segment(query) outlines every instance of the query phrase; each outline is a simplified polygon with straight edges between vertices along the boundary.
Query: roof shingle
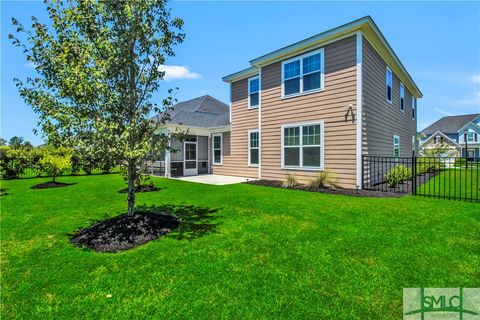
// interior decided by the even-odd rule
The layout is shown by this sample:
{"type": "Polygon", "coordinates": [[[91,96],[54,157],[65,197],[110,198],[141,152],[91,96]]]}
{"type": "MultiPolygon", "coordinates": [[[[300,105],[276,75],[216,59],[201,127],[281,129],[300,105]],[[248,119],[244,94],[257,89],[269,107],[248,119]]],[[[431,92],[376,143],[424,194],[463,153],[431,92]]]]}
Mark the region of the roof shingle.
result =
{"type": "Polygon", "coordinates": [[[432,134],[438,131],[445,133],[455,133],[469,122],[476,118],[479,114],[467,114],[469,115],[447,116],[440,119],[421,131],[421,133],[427,135],[432,134]]]}

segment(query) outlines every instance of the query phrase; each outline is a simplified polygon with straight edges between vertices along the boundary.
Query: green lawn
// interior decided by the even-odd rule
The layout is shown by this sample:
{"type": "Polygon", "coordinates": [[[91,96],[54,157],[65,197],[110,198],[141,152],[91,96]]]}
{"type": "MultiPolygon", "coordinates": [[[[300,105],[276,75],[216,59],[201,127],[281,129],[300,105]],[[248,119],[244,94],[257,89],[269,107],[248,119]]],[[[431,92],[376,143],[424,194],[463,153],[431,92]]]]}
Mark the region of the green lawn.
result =
{"type": "Polygon", "coordinates": [[[248,185],[213,186],[156,178],[154,183],[163,189],[159,192],[138,194],[138,204],[156,209],[170,204],[177,213],[185,216],[181,231],[129,251],[113,254],[101,254],[74,247],[68,240],[67,235],[95,220],[124,213],[127,196],[115,192],[125,186],[118,175],[63,177],[58,180],[76,184],[63,188],[32,190],[31,186],[48,179],[30,179],[1,182],[8,195],[2,196],[1,233],[1,318],[36,319],[233,319],[400,319],[402,311],[402,287],[480,287],[480,204],[409,196],[394,199],[362,198],[328,195],[248,185]],[[199,218],[195,216],[196,211],[203,215],[199,218]]]}
{"type": "Polygon", "coordinates": [[[478,175],[479,170],[475,169],[468,169],[468,170],[457,168],[455,169],[444,169],[442,172],[425,183],[418,186],[417,189],[417,194],[433,195],[446,198],[451,197],[466,199],[479,199],[480,195],[480,183],[478,175]]]}

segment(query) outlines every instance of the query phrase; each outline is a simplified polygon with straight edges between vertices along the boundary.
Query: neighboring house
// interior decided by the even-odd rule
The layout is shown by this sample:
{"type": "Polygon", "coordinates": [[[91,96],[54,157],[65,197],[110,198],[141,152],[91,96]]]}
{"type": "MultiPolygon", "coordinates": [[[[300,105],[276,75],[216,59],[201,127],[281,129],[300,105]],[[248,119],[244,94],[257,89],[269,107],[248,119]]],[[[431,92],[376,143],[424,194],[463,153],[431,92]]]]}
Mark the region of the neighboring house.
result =
{"type": "MultiPolygon", "coordinates": [[[[341,186],[349,188],[362,187],[362,155],[396,156],[411,156],[415,148],[417,100],[422,94],[378,28],[370,17],[364,17],[251,60],[251,67],[224,77],[223,80],[230,84],[230,124],[223,123],[219,126],[201,127],[194,123],[182,126],[196,129],[189,131],[194,135],[204,136],[210,147],[210,164],[207,171],[212,173],[266,179],[283,180],[288,173],[295,174],[301,182],[305,182],[327,168],[335,174],[341,186]]],[[[184,162],[184,174],[195,173],[189,170],[184,162]]]]}
{"type": "Polygon", "coordinates": [[[480,114],[470,114],[468,115],[448,116],[440,119],[421,131],[422,136],[420,142],[420,147],[423,149],[428,149],[437,147],[440,145],[448,145],[451,151],[449,155],[464,157],[468,155],[469,158],[480,157],[480,114]]]}

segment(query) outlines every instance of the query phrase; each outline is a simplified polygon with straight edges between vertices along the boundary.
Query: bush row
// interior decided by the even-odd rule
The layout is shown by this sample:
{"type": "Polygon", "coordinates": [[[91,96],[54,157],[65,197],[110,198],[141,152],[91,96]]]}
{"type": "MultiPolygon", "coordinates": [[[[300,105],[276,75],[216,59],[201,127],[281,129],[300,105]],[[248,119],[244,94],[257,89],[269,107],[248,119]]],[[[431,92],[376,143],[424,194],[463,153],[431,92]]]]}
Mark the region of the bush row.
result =
{"type": "Polygon", "coordinates": [[[2,179],[13,179],[23,177],[26,170],[29,169],[32,171],[29,177],[42,176],[56,176],[66,174],[74,175],[83,174],[91,174],[95,171],[99,171],[99,173],[109,173],[117,166],[113,161],[99,157],[81,155],[73,149],[65,148],[55,148],[47,147],[28,149],[17,149],[5,146],[0,146],[0,175],[2,179]]]}
{"type": "MultiPolygon", "coordinates": [[[[386,181],[389,187],[394,188],[399,184],[412,179],[412,169],[401,164],[392,168],[387,172],[386,177],[386,181]]],[[[430,158],[417,158],[416,165],[416,175],[419,176],[425,174],[429,172],[434,172],[439,170],[443,168],[443,164],[440,159],[430,158]]]]}

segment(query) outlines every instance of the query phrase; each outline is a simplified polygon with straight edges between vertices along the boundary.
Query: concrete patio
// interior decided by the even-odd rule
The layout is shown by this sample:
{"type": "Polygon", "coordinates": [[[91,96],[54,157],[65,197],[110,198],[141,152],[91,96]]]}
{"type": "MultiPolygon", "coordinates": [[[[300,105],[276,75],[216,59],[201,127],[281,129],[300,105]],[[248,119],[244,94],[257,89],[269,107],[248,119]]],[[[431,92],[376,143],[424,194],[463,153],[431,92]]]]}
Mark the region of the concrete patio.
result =
{"type": "Polygon", "coordinates": [[[205,174],[203,175],[190,176],[182,177],[176,177],[171,179],[173,179],[191,182],[207,184],[214,185],[225,185],[241,183],[253,180],[257,180],[258,179],[242,177],[230,176],[211,174],[205,174]]]}

